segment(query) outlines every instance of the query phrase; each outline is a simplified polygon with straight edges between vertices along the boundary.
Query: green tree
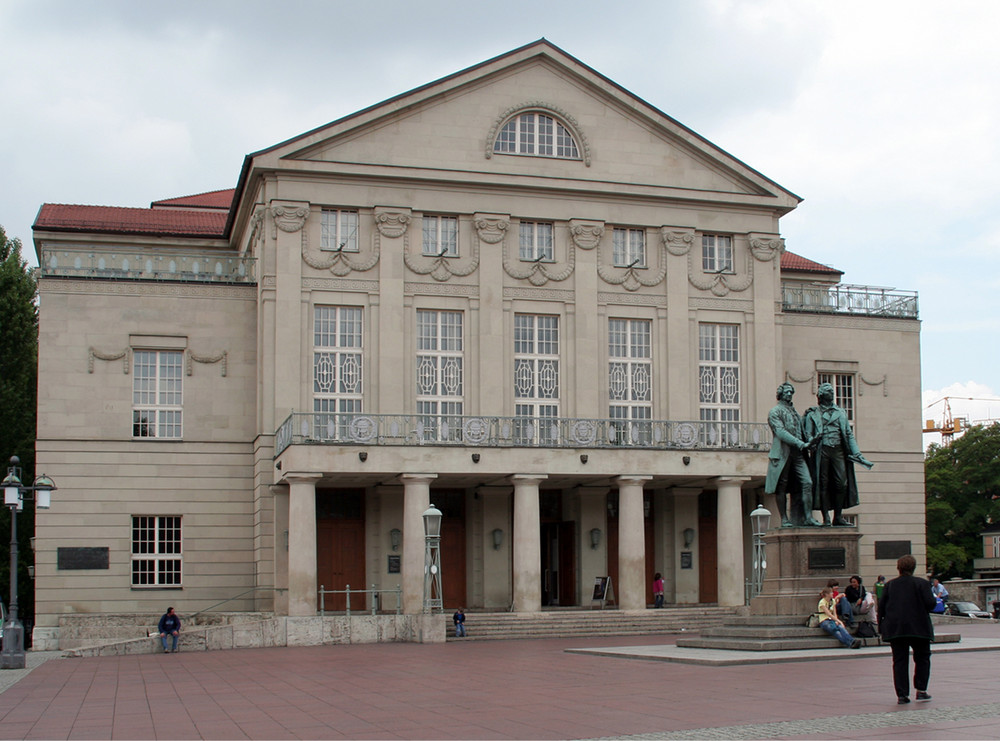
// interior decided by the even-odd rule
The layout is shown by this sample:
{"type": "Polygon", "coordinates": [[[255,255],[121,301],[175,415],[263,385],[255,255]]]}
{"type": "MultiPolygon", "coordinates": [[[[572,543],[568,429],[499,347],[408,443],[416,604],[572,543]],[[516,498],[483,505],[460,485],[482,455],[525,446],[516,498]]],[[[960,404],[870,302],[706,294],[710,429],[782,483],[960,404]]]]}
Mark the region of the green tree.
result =
{"type": "MultiPolygon", "coordinates": [[[[16,455],[20,458],[22,481],[29,483],[33,481],[36,429],[38,323],[36,278],[33,271],[23,259],[21,240],[8,238],[4,229],[0,225],[0,473],[6,475],[10,457],[16,455]]],[[[26,568],[34,561],[29,539],[34,535],[34,509],[29,503],[18,516],[19,567],[18,572],[18,600],[20,618],[33,619],[33,586],[26,568]]],[[[0,557],[0,599],[6,604],[10,594],[9,559],[0,557]]],[[[0,542],[10,542],[10,510],[0,506],[0,542]]]]}
{"type": "Polygon", "coordinates": [[[971,577],[973,572],[973,559],[983,557],[980,533],[987,525],[1000,522],[1000,423],[973,426],[948,445],[932,445],[925,459],[926,508],[928,555],[928,568],[940,578],[971,577]]]}

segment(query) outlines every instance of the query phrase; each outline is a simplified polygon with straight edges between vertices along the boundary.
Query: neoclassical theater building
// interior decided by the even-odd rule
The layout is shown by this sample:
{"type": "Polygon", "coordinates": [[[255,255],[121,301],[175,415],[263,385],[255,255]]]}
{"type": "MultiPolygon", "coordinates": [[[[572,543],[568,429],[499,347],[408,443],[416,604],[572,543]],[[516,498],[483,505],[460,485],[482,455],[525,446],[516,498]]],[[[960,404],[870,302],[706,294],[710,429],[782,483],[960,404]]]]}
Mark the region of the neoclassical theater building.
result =
{"type": "Polygon", "coordinates": [[[225,609],[303,616],[344,608],[344,596],[323,590],[400,588],[403,613],[422,612],[425,544],[422,515],[432,503],[443,513],[440,553],[444,607],[535,612],[554,606],[592,606],[594,580],[607,575],[620,609],[644,609],[651,601],[652,574],[665,575],[667,604],[743,605],[752,552],[749,513],[762,502],[771,434],[766,423],[778,383],[793,382],[799,411],[813,404],[818,383],[832,382],[874,470],[859,472],[862,505],[855,509],[864,577],[890,571],[900,547],[924,559],[918,298],[911,292],[844,284],[841,272],[818,261],[834,255],[849,229],[807,249],[813,260],[786,250],[778,222],[801,201],[796,195],[543,39],[246,156],[233,189],[157,201],[148,208],[44,204],[33,227],[41,274],[37,465],[58,482],[51,509],[37,514],[35,646],[58,646],[60,617],[79,614],[160,613],[168,603],[187,615],[227,600],[225,609]]]}

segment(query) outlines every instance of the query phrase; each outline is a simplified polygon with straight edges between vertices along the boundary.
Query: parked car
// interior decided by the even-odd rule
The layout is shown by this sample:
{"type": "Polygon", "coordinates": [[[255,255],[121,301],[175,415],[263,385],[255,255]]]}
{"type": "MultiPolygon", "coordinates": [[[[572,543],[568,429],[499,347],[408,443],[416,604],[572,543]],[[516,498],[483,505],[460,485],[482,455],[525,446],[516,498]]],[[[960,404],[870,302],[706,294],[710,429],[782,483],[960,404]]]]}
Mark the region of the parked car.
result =
{"type": "Polygon", "coordinates": [[[992,614],[987,611],[980,609],[978,605],[972,602],[964,601],[956,601],[947,603],[946,614],[969,617],[992,619],[992,614]]]}

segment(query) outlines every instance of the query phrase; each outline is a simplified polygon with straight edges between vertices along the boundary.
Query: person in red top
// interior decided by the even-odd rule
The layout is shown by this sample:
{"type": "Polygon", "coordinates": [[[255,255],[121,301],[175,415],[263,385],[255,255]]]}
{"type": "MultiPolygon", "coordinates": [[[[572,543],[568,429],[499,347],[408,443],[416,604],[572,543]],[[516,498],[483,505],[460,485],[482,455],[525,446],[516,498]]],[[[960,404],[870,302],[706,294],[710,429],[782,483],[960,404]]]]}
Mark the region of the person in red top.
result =
{"type": "Polygon", "coordinates": [[[662,608],[664,604],[664,582],[660,572],[656,572],[654,576],[653,586],[654,602],[654,608],[662,608]]]}

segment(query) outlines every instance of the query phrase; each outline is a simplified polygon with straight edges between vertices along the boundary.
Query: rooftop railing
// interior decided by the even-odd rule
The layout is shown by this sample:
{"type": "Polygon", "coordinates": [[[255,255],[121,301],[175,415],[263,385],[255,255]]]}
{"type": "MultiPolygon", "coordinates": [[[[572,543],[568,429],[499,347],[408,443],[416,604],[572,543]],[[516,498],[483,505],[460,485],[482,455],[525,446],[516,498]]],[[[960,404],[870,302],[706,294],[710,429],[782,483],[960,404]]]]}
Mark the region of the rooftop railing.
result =
{"type": "Polygon", "coordinates": [[[256,282],[254,258],[230,254],[194,253],[154,253],[137,249],[77,250],[43,249],[40,268],[42,277],[52,276],[136,280],[171,281],[251,284],[256,282]]]}
{"type": "Polygon", "coordinates": [[[918,319],[918,299],[917,292],[865,286],[834,284],[784,282],[782,286],[783,309],[788,312],[846,314],[913,319],[918,319]]]}
{"type": "Polygon", "coordinates": [[[656,450],[694,449],[766,450],[770,446],[771,433],[766,423],[593,419],[462,416],[431,416],[411,414],[371,414],[292,413],[276,431],[275,458],[291,445],[408,445],[528,448],[623,448],[656,450]]]}

